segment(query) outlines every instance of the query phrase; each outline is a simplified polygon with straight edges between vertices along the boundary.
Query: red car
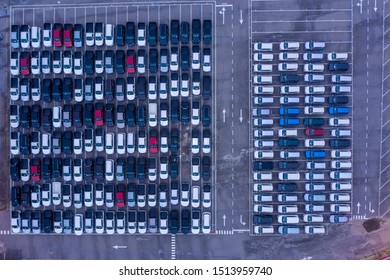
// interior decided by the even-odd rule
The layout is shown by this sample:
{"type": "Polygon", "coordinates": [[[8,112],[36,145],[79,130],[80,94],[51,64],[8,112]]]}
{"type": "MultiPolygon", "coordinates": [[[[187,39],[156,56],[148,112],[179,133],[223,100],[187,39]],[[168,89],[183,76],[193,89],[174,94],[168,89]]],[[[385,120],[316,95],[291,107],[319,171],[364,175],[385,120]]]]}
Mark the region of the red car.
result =
{"type": "Polygon", "coordinates": [[[53,29],[53,38],[54,46],[56,47],[60,47],[62,46],[63,36],[63,28],[62,24],[59,23],[55,23],[53,29]]]}
{"type": "Polygon", "coordinates": [[[40,159],[35,158],[31,160],[31,164],[30,169],[31,176],[33,181],[40,181],[41,168],[40,159]]]}
{"type": "Polygon", "coordinates": [[[157,131],[154,129],[150,131],[149,148],[151,153],[157,153],[158,151],[158,138],[157,131]]]}
{"type": "Polygon", "coordinates": [[[30,53],[28,52],[22,52],[20,58],[20,64],[21,74],[24,75],[29,75],[30,73],[30,53]]]}
{"type": "Polygon", "coordinates": [[[104,108],[103,103],[98,102],[98,103],[95,104],[95,112],[94,116],[95,120],[95,125],[98,126],[102,126],[104,123],[104,108]]]}
{"type": "Polygon", "coordinates": [[[65,24],[64,27],[63,40],[64,38],[64,46],[67,47],[72,47],[73,45],[73,28],[72,24],[65,24]]]}
{"type": "Polygon", "coordinates": [[[126,61],[127,69],[127,73],[131,74],[136,72],[136,58],[135,51],[133,50],[127,50],[127,57],[126,61]]]}
{"type": "Polygon", "coordinates": [[[118,184],[120,185],[117,185],[116,196],[116,206],[120,208],[126,207],[125,206],[125,195],[124,186],[122,184],[118,184]]]}
{"type": "Polygon", "coordinates": [[[305,131],[305,135],[308,136],[324,136],[324,129],[312,129],[306,128],[305,131]]]}

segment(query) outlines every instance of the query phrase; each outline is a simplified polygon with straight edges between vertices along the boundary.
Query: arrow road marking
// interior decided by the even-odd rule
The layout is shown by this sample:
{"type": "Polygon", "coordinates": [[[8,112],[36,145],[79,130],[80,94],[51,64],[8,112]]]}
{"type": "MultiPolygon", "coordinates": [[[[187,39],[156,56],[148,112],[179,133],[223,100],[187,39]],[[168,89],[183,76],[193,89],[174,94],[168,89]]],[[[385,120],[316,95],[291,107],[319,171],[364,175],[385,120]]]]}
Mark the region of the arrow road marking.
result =
{"type": "Polygon", "coordinates": [[[221,10],[220,12],[219,10],[219,14],[223,15],[222,16],[222,22],[224,26],[225,22],[225,9],[224,6],[221,10]]]}
{"type": "Polygon", "coordinates": [[[375,211],[375,210],[371,208],[371,202],[369,202],[369,211],[372,213],[376,212],[375,211]]]}
{"type": "Polygon", "coordinates": [[[247,224],[243,221],[242,220],[242,215],[240,215],[240,222],[242,225],[246,225],[247,224]]]}
{"type": "Polygon", "coordinates": [[[375,0],[374,4],[374,8],[373,8],[376,13],[377,9],[377,0],[375,0]]]}
{"type": "Polygon", "coordinates": [[[357,213],[359,216],[360,211],[360,207],[361,207],[360,203],[358,202],[356,206],[357,206],[357,213]]]}
{"type": "Polygon", "coordinates": [[[240,10],[240,20],[239,21],[241,25],[243,23],[243,19],[242,10],[240,10]]]}
{"type": "Polygon", "coordinates": [[[362,14],[362,9],[363,3],[362,5],[363,1],[364,0],[360,0],[360,2],[356,4],[359,8],[360,6],[360,14],[362,14]]]}
{"type": "Polygon", "coordinates": [[[225,214],[223,216],[223,225],[226,226],[226,218],[227,218],[225,214]]]}
{"type": "Polygon", "coordinates": [[[242,109],[240,109],[240,116],[239,119],[241,123],[243,120],[242,109]]]}
{"type": "Polygon", "coordinates": [[[225,107],[222,112],[223,116],[223,121],[225,124],[226,118],[226,112],[225,107]]]}
{"type": "Polygon", "coordinates": [[[114,245],[113,248],[117,250],[118,249],[125,249],[128,247],[124,245],[114,245]]]}

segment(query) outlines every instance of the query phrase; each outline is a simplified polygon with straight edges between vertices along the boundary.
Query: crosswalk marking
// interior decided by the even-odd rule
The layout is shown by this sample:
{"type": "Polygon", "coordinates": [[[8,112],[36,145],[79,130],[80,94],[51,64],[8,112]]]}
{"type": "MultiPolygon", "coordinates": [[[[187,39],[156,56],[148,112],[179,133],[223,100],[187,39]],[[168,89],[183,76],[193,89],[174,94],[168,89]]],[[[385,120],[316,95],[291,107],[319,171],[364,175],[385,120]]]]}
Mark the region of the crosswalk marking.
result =
{"type": "Polygon", "coordinates": [[[367,219],[365,215],[353,215],[351,218],[351,220],[363,220],[367,219]]]}
{"type": "Polygon", "coordinates": [[[235,233],[231,230],[217,230],[216,233],[222,235],[232,235],[235,233]]]}

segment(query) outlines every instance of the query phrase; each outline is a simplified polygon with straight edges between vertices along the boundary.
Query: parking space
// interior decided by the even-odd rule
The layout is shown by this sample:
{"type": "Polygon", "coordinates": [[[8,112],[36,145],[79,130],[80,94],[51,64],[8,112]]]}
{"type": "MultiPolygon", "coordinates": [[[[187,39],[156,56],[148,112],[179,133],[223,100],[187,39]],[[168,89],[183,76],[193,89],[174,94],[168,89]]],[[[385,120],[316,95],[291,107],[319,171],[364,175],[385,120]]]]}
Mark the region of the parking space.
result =
{"type": "MultiPolygon", "coordinates": [[[[37,52],[42,56],[46,50],[53,58],[53,70],[44,75],[43,69],[39,74],[13,75],[10,80],[30,82],[30,93],[23,95],[24,88],[18,87],[21,96],[10,101],[12,105],[17,105],[20,111],[30,109],[39,104],[42,111],[40,126],[34,126],[35,117],[19,114],[20,126],[14,126],[10,133],[19,132],[20,152],[10,156],[19,159],[20,165],[29,159],[31,174],[24,176],[18,166],[11,182],[12,191],[21,190],[21,197],[16,199],[13,210],[21,211],[22,233],[28,233],[32,227],[24,221],[36,213],[42,213],[42,225],[46,222],[44,215],[51,213],[56,221],[56,214],[61,210],[63,223],[61,232],[70,233],[77,231],[68,223],[79,223],[77,216],[84,221],[84,233],[91,233],[85,227],[91,228],[90,212],[95,218],[92,233],[184,233],[209,233],[214,231],[212,215],[215,201],[213,157],[214,142],[215,78],[213,61],[214,55],[213,41],[205,42],[208,33],[203,31],[212,18],[213,5],[209,3],[172,5],[162,3],[158,5],[106,5],[45,8],[12,8],[11,25],[25,25],[41,27],[44,32],[44,23],[74,24],[81,24],[84,29],[85,42],[82,47],[48,46],[44,44],[38,49],[10,49],[12,53],[37,52]],[[66,62],[64,56],[59,74],[54,74],[55,54],[58,50],[62,57],[67,50],[73,55],[74,69],[71,74],[64,74],[66,62]],[[97,46],[99,22],[105,27],[109,24],[114,25],[115,43],[109,47],[106,39],[102,46],[97,46]],[[150,22],[156,22],[159,34],[162,23],[168,27],[167,44],[163,44],[161,37],[154,38],[160,41],[154,46],[150,22]],[[123,25],[124,30],[130,30],[126,22],[135,22],[134,45],[129,42],[131,35],[123,33],[125,44],[118,44],[118,25],[123,25]],[[40,147],[38,153],[32,152],[32,132],[40,132],[40,147]],[[41,94],[38,101],[33,99],[31,84],[34,79],[39,82],[41,94]],[[88,23],[93,23],[95,43],[88,47],[88,23]],[[76,53],[81,53],[84,71],[76,75],[76,53]],[[196,33],[193,24],[197,18],[200,23],[198,44],[191,36],[196,33]],[[45,100],[45,81],[51,82],[50,100],[45,100]],[[51,148],[45,153],[43,136],[51,137],[51,148]],[[60,185],[61,204],[54,201],[57,183],[60,185]],[[138,32],[143,29],[138,23],[144,22],[147,30],[144,40],[138,32]],[[61,137],[59,152],[55,152],[56,134],[61,137]],[[62,121],[57,121],[54,114],[56,109],[61,109],[62,121]],[[188,22],[188,43],[182,26],[183,22],[188,22]],[[178,20],[178,31],[172,31],[171,20],[178,20]],[[55,84],[59,80],[62,84],[59,96],[55,91],[55,84]],[[22,146],[22,137],[30,137],[25,150],[22,146]],[[178,44],[173,42],[174,35],[180,33],[178,44]],[[89,52],[94,56],[92,63],[86,58],[89,52]],[[77,90],[82,92],[81,100],[76,100],[77,90]],[[45,119],[44,112],[52,112],[53,116],[45,119]],[[63,167],[53,167],[58,158],[63,167]],[[72,87],[66,88],[66,81],[71,81],[72,87]],[[109,63],[109,54],[112,50],[113,60],[109,63]],[[87,148],[89,140],[93,142],[92,148],[87,148]],[[70,189],[70,202],[65,202],[70,189]],[[167,62],[160,60],[165,53],[167,62]],[[102,221],[103,231],[97,228],[102,221]],[[45,161],[48,157],[50,164],[45,166],[45,161]],[[64,115],[71,110],[73,116],[64,115]],[[89,99],[90,87],[94,88],[89,99]],[[92,73],[86,73],[90,65],[92,73]],[[88,160],[94,162],[91,166],[87,164],[88,160]],[[49,193],[48,202],[43,203],[49,193]],[[99,70],[98,61],[103,65],[99,70]],[[147,41],[143,47],[141,41],[147,41]],[[69,158],[72,165],[67,165],[69,158]],[[123,54],[123,60],[118,59],[123,54]]],[[[42,231],[57,233],[56,229],[42,227],[42,231]]],[[[18,212],[12,211],[13,218],[18,212]]]]}
{"type": "Polygon", "coordinates": [[[252,50],[251,73],[251,105],[252,115],[251,142],[253,153],[253,171],[250,175],[253,183],[253,193],[252,208],[254,212],[250,227],[254,234],[273,233],[291,234],[296,233],[324,233],[326,223],[347,221],[350,217],[351,206],[352,152],[352,65],[352,17],[350,4],[342,5],[327,2],[319,7],[312,0],[305,3],[307,10],[298,10],[288,1],[252,1],[251,22],[251,46],[252,50]],[[337,53],[343,57],[333,59],[331,53],[337,53]],[[344,83],[339,82],[337,74],[346,79],[344,83]],[[319,42],[318,46],[311,46],[309,42],[319,42]],[[328,68],[343,67],[343,71],[328,68]],[[336,120],[345,124],[337,126],[336,120]],[[337,92],[342,87],[346,92],[337,92]],[[274,20],[282,15],[282,19],[274,20]],[[288,46],[283,44],[289,42],[288,46]]]}

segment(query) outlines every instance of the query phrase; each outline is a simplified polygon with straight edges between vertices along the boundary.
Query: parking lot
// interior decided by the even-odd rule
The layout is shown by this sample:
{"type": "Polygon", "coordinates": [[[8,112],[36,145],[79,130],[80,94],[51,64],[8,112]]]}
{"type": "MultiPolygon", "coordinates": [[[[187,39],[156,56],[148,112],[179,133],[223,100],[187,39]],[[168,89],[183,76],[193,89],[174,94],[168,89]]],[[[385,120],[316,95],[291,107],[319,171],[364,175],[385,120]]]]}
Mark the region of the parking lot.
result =
{"type": "Polygon", "coordinates": [[[319,10],[307,3],[307,10],[296,10],[287,0],[283,6],[283,20],[273,20],[280,12],[280,4],[273,1],[253,1],[251,17],[252,48],[251,107],[253,111],[251,135],[255,168],[251,175],[253,182],[253,207],[255,211],[252,227],[256,233],[300,233],[325,232],[325,225],[338,216],[342,220],[350,218],[351,207],[350,180],[335,180],[334,171],[346,172],[350,178],[352,138],[352,97],[351,80],[344,85],[331,80],[338,74],[345,75],[352,79],[351,37],[352,33],[350,8],[333,7],[331,3],[319,10]],[[327,57],[331,52],[344,53],[344,60],[335,62],[348,63],[347,71],[329,71],[328,66],[332,59],[327,57]],[[255,50],[254,45],[259,42],[272,44],[272,51],[267,44],[264,50],[255,50]],[[332,106],[345,107],[345,115],[334,114],[332,106]],[[306,45],[310,42],[324,42],[324,48],[312,48],[306,45]],[[332,103],[329,97],[344,96],[343,104],[332,103]],[[345,93],[337,93],[333,86],[349,86],[345,93]],[[336,158],[334,149],[346,152],[346,158],[336,158]],[[345,125],[339,126],[334,124],[334,117],[345,120],[345,125]],[[337,203],[346,204],[341,214],[334,208],[337,203]],[[346,183],[341,191],[336,190],[336,183],[346,183]],[[333,142],[337,139],[347,145],[342,147],[333,142]],[[337,136],[336,130],[345,132],[345,137],[337,136]],[[284,50],[284,42],[293,43],[284,50]],[[314,64],[315,71],[310,71],[310,63],[314,64]],[[339,169],[338,165],[344,165],[344,169],[339,169]],[[337,202],[342,196],[346,200],[337,202]],[[336,198],[337,192],[343,194],[336,198]],[[281,77],[289,80],[282,82],[281,77]],[[310,78],[319,79],[311,82],[310,78]],[[313,58],[307,57],[310,52],[313,58]]]}
{"type": "MultiPolygon", "coordinates": [[[[11,25],[40,26],[43,31],[45,23],[80,23],[88,34],[87,23],[93,23],[95,29],[95,44],[87,46],[88,35],[82,47],[47,46],[42,42],[39,52],[48,51],[53,55],[53,71],[55,71],[55,51],[70,51],[76,58],[76,51],[87,57],[87,52],[95,54],[95,68],[88,74],[87,60],[84,60],[85,72],[64,74],[66,67],[65,56],[58,74],[13,75],[10,84],[19,78],[19,84],[27,80],[23,78],[39,79],[53,82],[53,100],[45,99],[44,87],[41,88],[43,102],[40,102],[42,113],[42,125],[30,128],[29,121],[20,115],[20,126],[11,129],[11,133],[19,132],[20,142],[29,135],[32,139],[34,131],[51,138],[52,148],[46,148],[42,141],[42,149],[27,149],[20,144],[20,164],[25,163],[22,159],[30,158],[30,168],[27,169],[32,175],[21,174],[20,182],[16,173],[11,185],[22,187],[22,199],[14,203],[14,210],[22,210],[22,233],[31,233],[31,226],[25,225],[23,219],[31,219],[30,216],[42,212],[42,223],[45,223],[45,216],[63,210],[63,219],[72,220],[65,233],[70,233],[77,230],[71,227],[79,216],[91,228],[90,222],[86,217],[96,216],[92,223],[92,231],[84,229],[86,233],[211,233],[214,193],[212,175],[214,124],[214,68],[211,60],[214,57],[213,41],[206,42],[203,36],[205,20],[210,19],[212,5],[98,5],[94,7],[89,6],[42,8],[12,8],[11,25]],[[164,22],[169,28],[173,19],[180,21],[177,23],[188,22],[191,29],[195,18],[203,25],[199,44],[192,37],[186,42],[182,35],[178,44],[174,43],[171,35],[166,46],[161,43],[154,47],[150,41],[150,22],[156,22],[159,28],[164,22]],[[134,45],[128,45],[127,37],[124,46],[118,46],[118,42],[108,47],[107,42],[98,47],[97,23],[112,24],[116,31],[118,23],[127,28],[126,22],[133,21],[141,29],[137,23],[144,22],[148,31],[141,39],[138,33],[134,45]],[[107,64],[100,70],[97,68],[99,51],[106,52],[112,50],[116,57],[127,54],[126,63],[118,66],[117,59],[111,75],[107,64]],[[74,81],[74,89],[78,89],[76,80],[84,81],[84,98],[67,94],[64,81],[74,81]],[[171,64],[164,70],[159,55],[153,63],[161,65],[152,69],[153,50],[160,54],[167,51],[171,64]],[[129,61],[128,50],[133,50],[139,59],[143,50],[146,56],[143,63],[138,60],[129,61]],[[62,81],[62,96],[55,93],[55,82],[62,81]],[[91,80],[93,103],[87,98],[87,86],[91,80]],[[167,77],[166,92],[163,92],[162,76],[167,77]],[[54,162],[62,162],[62,168],[54,167],[54,162]],[[97,223],[103,223],[103,231],[97,229],[97,223]],[[95,142],[96,147],[88,148],[88,142],[95,142]],[[58,194],[62,202],[55,202],[54,197],[58,194]],[[94,104],[94,110],[87,109],[87,104],[94,104]],[[63,143],[55,148],[59,136],[63,143]],[[185,65],[184,53],[189,51],[185,65]],[[45,112],[52,115],[45,120],[45,112]],[[60,193],[55,190],[60,185],[60,193]],[[70,116],[61,113],[70,112],[70,116]],[[136,93],[129,93],[129,88],[136,93]],[[178,220],[175,226],[172,221],[178,220]],[[195,224],[190,221],[194,217],[195,224]]],[[[21,96],[11,101],[11,105],[19,105],[19,111],[33,110],[34,96],[26,97],[21,86],[21,96]]],[[[32,48],[11,49],[12,52],[30,52],[32,48]]],[[[54,232],[50,226],[41,229],[47,233],[54,232]]]]}

